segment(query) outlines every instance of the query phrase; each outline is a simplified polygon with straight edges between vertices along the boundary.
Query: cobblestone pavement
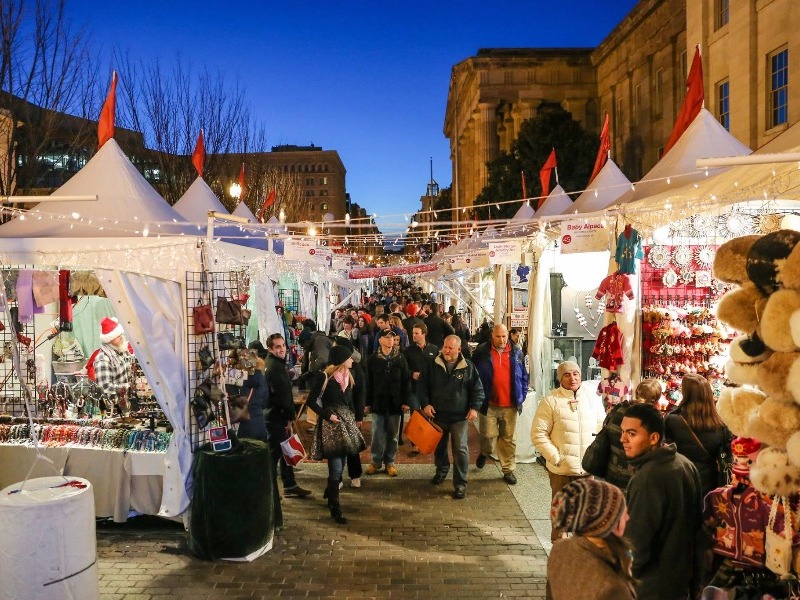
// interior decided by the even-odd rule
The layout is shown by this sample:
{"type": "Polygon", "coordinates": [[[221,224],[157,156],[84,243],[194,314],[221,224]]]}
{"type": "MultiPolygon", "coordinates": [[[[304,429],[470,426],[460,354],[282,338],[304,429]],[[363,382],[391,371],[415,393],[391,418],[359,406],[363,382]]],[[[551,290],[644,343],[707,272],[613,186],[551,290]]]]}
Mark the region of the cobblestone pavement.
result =
{"type": "Polygon", "coordinates": [[[314,490],[312,498],[283,500],[286,528],[276,535],[272,551],[250,563],[207,562],[190,555],[183,529],[98,528],[98,559],[102,599],[127,600],[249,598],[423,599],[444,598],[545,598],[546,552],[531,523],[545,519],[546,507],[520,507],[530,495],[521,493],[527,485],[547,485],[538,465],[519,465],[520,493],[503,482],[498,467],[490,463],[481,471],[471,468],[466,500],[451,499],[452,480],[438,486],[431,485],[432,465],[399,464],[400,477],[391,479],[384,474],[363,478],[363,488],[351,489],[346,483],[342,493],[342,507],[350,522],[342,527],[333,523],[321,497],[326,474],[324,464],[305,464],[297,477],[301,484],[314,490]]]}

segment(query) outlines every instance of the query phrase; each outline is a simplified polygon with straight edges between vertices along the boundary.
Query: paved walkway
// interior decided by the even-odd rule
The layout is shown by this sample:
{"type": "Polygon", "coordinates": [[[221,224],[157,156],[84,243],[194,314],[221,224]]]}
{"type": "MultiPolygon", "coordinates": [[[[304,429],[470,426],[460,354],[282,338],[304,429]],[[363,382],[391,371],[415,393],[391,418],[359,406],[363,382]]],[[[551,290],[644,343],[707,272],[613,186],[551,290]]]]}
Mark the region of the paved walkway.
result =
{"type": "Polygon", "coordinates": [[[549,500],[547,477],[540,465],[518,465],[519,485],[509,486],[502,481],[498,467],[490,463],[481,471],[471,468],[466,500],[453,500],[451,479],[437,488],[429,483],[433,465],[400,464],[400,476],[393,480],[382,474],[364,478],[363,488],[355,490],[345,486],[342,492],[343,509],[350,522],[343,527],[333,523],[321,498],[326,474],[325,464],[305,464],[297,480],[314,491],[312,498],[283,500],[286,528],[276,535],[272,551],[251,563],[210,562],[197,559],[187,552],[186,534],[180,529],[98,530],[98,560],[103,600],[217,599],[327,598],[344,599],[544,598],[549,500]]]}

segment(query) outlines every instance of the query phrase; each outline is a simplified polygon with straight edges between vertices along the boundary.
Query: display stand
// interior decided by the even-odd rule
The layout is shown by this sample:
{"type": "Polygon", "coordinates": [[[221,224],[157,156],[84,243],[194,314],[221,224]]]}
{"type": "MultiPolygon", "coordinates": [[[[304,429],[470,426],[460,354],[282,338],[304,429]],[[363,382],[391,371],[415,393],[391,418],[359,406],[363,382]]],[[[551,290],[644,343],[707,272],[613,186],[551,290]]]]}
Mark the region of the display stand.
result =
{"type": "Polygon", "coordinates": [[[235,442],[231,450],[224,452],[215,452],[210,445],[201,446],[195,453],[194,468],[194,494],[192,504],[189,531],[189,550],[202,559],[253,560],[271,549],[276,521],[277,491],[274,487],[273,470],[275,466],[267,444],[258,440],[244,439],[235,442]]]}
{"type": "Polygon", "coordinates": [[[62,600],[66,598],[93,600],[99,597],[99,589],[96,556],[94,501],[91,483],[82,478],[43,477],[15,484],[0,491],[0,577],[0,600],[62,600]]]}

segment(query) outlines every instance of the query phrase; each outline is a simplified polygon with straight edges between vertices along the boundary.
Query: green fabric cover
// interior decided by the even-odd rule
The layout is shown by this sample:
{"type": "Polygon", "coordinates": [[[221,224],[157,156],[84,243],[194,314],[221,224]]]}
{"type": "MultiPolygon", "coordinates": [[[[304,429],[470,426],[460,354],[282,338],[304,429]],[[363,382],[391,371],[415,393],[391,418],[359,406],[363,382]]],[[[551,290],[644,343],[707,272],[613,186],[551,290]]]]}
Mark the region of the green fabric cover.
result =
{"type": "MultiPolygon", "coordinates": [[[[241,558],[257,550],[270,542],[274,534],[275,522],[275,497],[273,463],[268,445],[260,441],[248,439],[234,440],[231,451],[217,453],[213,451],[210,444],[203,445],[195,453],[193,469],[194,475],[194,490],[192,499],[188,545],[191,552],[201,558],[212,560],[223,558],[241,558]]],[[[235,439],[235,434],[230,432],[231,437],[235,439]]]]}

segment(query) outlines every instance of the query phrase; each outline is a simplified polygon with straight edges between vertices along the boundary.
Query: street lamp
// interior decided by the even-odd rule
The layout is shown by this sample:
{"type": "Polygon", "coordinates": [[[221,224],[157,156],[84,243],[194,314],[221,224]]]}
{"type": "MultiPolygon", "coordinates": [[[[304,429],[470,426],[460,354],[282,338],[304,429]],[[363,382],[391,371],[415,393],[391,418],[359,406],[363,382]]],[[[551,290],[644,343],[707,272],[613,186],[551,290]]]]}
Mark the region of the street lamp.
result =
{"type": "Polygon", "coordinates": [[[279,212],[279,220],[281,223],[285,223],[286,217],[285,211],[282,207],[279,212]]]}
{"type": "Polygon", "coordinates": [[[241,195],[242,189],[239,183],[235,182],[230,185],[229,191],[230,195],[238,201],[241,195]]]}

